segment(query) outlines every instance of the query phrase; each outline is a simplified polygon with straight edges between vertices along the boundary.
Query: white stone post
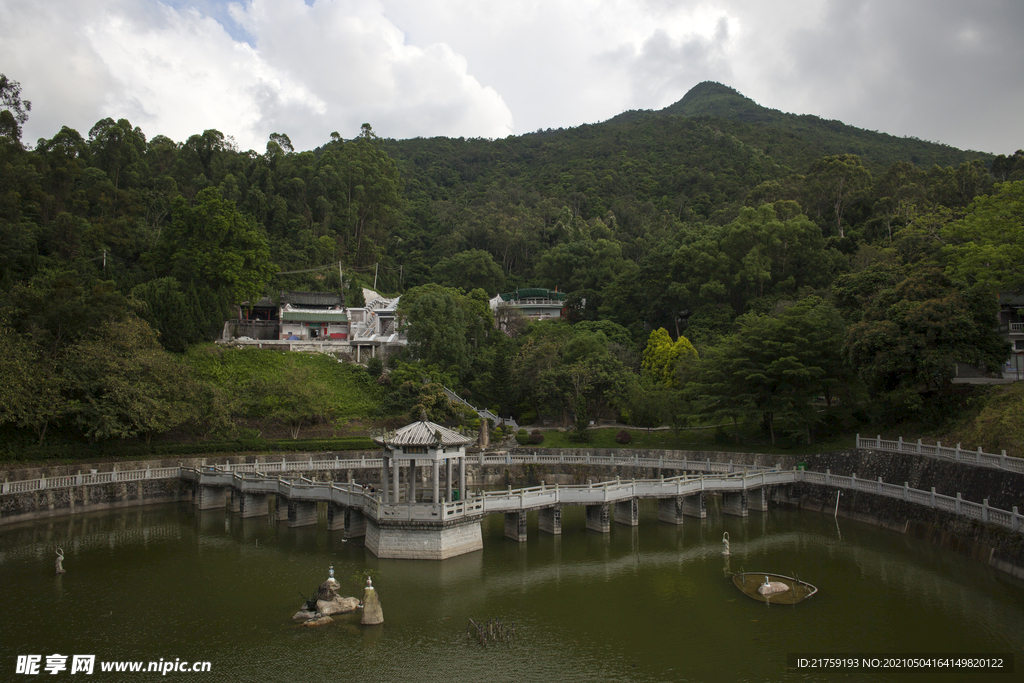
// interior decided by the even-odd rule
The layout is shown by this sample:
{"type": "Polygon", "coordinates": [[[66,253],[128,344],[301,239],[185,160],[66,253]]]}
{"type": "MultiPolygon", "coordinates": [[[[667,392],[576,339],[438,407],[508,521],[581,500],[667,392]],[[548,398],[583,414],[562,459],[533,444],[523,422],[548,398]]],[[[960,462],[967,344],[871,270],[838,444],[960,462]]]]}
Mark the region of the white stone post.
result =
{"type": "Polygon", "coordinates": [[[465,457],[459,459],[459,483],[460,499],[465,501],[467,497],[466,488],[466,468],[465,457]]]}
{"type": "Polygon", "coordinates": [[[432,462],[432,482],[433,486],[432,489],[433,497],[432,502],[436,505],[440,502],[439,473],[439,468],[440,464],[438,460],[434,459],[432,462]]]}
{"type": "Polygon", "coordinates": [[[452,458],[446,458],[446,502],[453,502],[453,465],[452,458]]]}
{"type": "Polygon", "coordinates": [[[396,452],[392,456],[392,463],[393,503],[398,503],[400,498],[400,492],[399,459],[396,452]]]}

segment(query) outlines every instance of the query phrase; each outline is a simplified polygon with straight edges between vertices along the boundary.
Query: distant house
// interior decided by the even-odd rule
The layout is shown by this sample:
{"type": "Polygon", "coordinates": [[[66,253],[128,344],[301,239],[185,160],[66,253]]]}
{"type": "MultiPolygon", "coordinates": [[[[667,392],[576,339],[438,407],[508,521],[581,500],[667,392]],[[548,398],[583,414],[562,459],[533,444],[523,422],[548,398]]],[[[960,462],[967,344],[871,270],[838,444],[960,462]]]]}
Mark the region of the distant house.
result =
{"type": "Polygon", "coordinates": [[[328,309],[296,308],[289,304],[285,304],[280,311],[280,339],[289,340],[347,340],[349,336],[349,320],[346,311],[340,307],[328,309]]]}
{"type": "Polygon", "coordinates": [[[1000,293],[999,298],[999,330],[1010,343],[1012,348],[1011,355],[1004,368],[1004,376],[1016,379],[1024,379],[1024,295],[1007,293],[1000,293]]]}
{"type": "Polygon", "coordinates": [[[239,309],[239,319],[226,321],[221,342],[241,345],[276,346],[292,350],[309,350],[350,353],[360,362],[364,357],[375,356],[386,347],[404,346],[407,340],[396,328],[395,315],[398,299],[376,297],[365,307],[345,308],[343,295],[327,292],[281,291],[277,302],[267,297],[239,309]]]}
{"type": "Polygon", "coordinates": [[[562,317],[567,295],[562,292],[541,288],[524,288],[513,291],[499,294],[490,300],[490,306],[497,319],[505,312],[531,319],[557,319],[562,317]]]}

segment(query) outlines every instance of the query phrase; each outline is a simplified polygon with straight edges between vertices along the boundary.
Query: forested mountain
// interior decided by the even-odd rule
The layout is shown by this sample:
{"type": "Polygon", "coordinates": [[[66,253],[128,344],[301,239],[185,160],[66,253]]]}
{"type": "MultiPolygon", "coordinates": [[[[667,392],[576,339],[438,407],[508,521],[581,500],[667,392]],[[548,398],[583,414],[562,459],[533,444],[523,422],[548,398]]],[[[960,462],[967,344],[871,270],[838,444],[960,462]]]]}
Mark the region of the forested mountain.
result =
{"type": "Polygon", "coordinates": [[[971,151],[963,151],[944,144],[886,134],[857,128],[835,120],[825,120],[813,115],[789,114],[760,106],[728,86],[712,82],[704,82],[694,87],[678,102],[650,115],[665,116],[681,116],[716,122],[723,130],[801,173],[820,157],[841,154],[857,154],[872,173],[882,173],[895,162],[907,161],[925,169],[935,166],[958,166],[962,163],[977,160],[991,161],[995,155],[971,151]]]}
{"type": "MultiPolygon", "coordinates": [[[[499,139],[383,139],[366,123],[350,140],[337,133],[314,151],[295,151],[286,133],[273,133],[263,151],[241,151],[222,131],[204,130],[181,142],[147,134],[126,120],[102,119],[85,134],[66,127],[51,138],[24,145],[19,131],[29,112],[16,81],[1,77],[0,90],[0,341],[7,347],[0,425],[44,439],[49,426],[93,439],[159,434],[182,422],[181,391],[157,380],[177,363],[210,369],[190,356],[239,305],[284,289],[331,290],[353,286],[374,278],[386,293],[404,293],[413,354],[381,369],[381,414],[439,402],[422,377],[446,382],[503,411],[570,418],[581,426],[598,414],[652,415],[651,403],[676,407],[656,419],[760,421],[774,440],[776,422],[807,439],[821,421],[805,408],[819,397],[852,411],[870,394],[915,411],[914,395],[945,388],[954,360],[996,369],[1007,351],[991,333],[996,289],[1019,289],[1024,152],[995,157],[765,109],[726,86],[705,82],[662,112],[627,112],[606,122],[499,139]],[[523,285],[567,291],[569,324],[526,327],[513,339],[494,331],[485,298],[523,285]],[[100,363],[106,347],[136,363],[117,388],[104,383],[116,374],[100,363]],[[430,339],[425,330],[443,330],[445,341],[430,339]]],[[[270,389],[257,383],[231,392],[252,397],[205,411],[222,416],[256,409],[270,389]]],[[[206,385],[206,399],[189,398],[190,406],[227,401],[206,385]]]]}

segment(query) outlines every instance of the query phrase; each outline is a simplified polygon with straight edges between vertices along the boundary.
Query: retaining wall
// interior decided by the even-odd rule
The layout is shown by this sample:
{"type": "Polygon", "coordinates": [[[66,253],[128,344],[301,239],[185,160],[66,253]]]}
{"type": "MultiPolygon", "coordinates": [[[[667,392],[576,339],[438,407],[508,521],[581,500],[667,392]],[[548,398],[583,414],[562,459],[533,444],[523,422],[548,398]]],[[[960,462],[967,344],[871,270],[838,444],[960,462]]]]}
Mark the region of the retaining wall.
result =
{"type": "MultiPolygon", "coordinates": [[[[1024,535],[921,506],[864,492],[847,490],[839,497],[838,516],[871,524],[927,541],[949,550],[968,556],[1024,580],[1024,535]]],[[[929,489],[934,486],[936,493],[951,496],[961,493],[964,499],[979,502],[987,498],[991,506],[1009,510],[1016,506],[1024,510],[1024,475],[1015,473],[943,462],[920,456],[870,451],[851,451],[805,457],[807,469],[867,479],[883,478],[888,483],[908,482],[912,488],[929,489]]],[[[776,487],[774,501],[825,514],[835,514],[837,489],[805,483],[776,487]]]]}

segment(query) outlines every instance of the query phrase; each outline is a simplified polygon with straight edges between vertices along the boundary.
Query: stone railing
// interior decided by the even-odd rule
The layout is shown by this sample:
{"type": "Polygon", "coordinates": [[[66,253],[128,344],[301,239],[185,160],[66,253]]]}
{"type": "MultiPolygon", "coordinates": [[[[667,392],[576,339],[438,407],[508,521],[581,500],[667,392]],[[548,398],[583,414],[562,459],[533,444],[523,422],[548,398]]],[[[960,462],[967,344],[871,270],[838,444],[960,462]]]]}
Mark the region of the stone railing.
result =
{"type": "Polygon", "coordinates": [[[181,467],[164,467],[132,470],[101,472],[93,472],[85,474],[67,475],[26,480],[6,481],[0,484],[0,494],[9,494],[24,493],[41,490],[94,485],[135,482],[149,480],[181,478],[181,467]]]}
{"type": "Polygon", "coordinates": [[[937,494],[934,487],[927,491],[910,488],[908,484],[898,485],[883,482],[880,477],[876,480],[858,479],[855,475],[847,476],[809,471],[800,471],[800,481],[808,483],[869,493],[916,504],[975,520],[1004,527],[1019,532],[1024,531],[1024,515],[1020,514],[1017,505],[1010,511],[994,508],[988,505],[988,498],[979,503],[963,500],[959,492],[954,497],[937,494]]]}
{"type": "Polygon", "coordinates": [[[544,485],[513,490],[478,492],[461,501],[442,503],[414,502],[382,503],[378,493],[367,493],[361,485],[315,482],[301,478],[295,481],[259,476],[245,476],[212,470],[182,469],[182,477],[206,486],[229,486],[248,493],[275,493],[294,500],[328,502],[361,509],[364,514],[376,520],[439,522],[496,513],[523,511],[565,504],[588,505],[619,502],[633,498],[665,498],[711,492],[736,492],[783,484],[804,483],[862,492],[902,501],[1024,533],[1024,517],[1015,505],[1011,511],[991,507],[986,499],[981,503],[963,500],[959,493],[954,497],[912,488],[906,483],[900,485],[848,476],[800,470],[766,470],[707,476],[684,475],[679,477],[623,481],[619,479],[586,485],[544,485]]]}
{"type": "MultiPolygon", "coordinates": [[[[623,466],[670,469],[726,474],[748,470],[766,470],[770,468],[760,466],[686,459],[626,457],[622,456],[516,454],[483,452],[466,458],[468,464],[500,466],[525,464],[623,466]]],[[[182,478],[183,467],[163,467],[82,474],[2,482],[0,486],[0,494],[24,493],[41,490],[116,483],[125,483],[143,480],[182,478]]],[[[321,459],[268,461],[257,463],[221,464],[204,467],[203,471],[227,473],[257,473],[263,475],[326,471],[380,469],[383,465],[383,458],[341,458],[321,459]]],[[[409,459],[402,459],[398,462],[401,467],[409,466],[409,459]]]]}
{"type": "Polygon", "coordinates": [[[385,518],[406,521],[437,521],[493,513],[544,507],[556,504],[595,504],[636,498],[660,498],[705,492],[745,490],[780,484],[805,483],[863,492],[920,505],[1019,532],[1024,531],[1024,519],[1015,506],[1011,512],[989,506],[987,499],[980,503],[963,500],[959,493],[953,497],[896,484],[813,471],[773,469],[727,463],[656,458],[600,456],[480,455],[480,464],[525,463],[546,463],[608,465],[627,465],[708,472],[710,476],[683,475],[679,477],[625,481],[619,479],[588,485],[531,487],[523,489],[479,493],[461,501],[446,503],[384,504],[377,493],[367,493],[361,485],[314,481],[301,477],[287,480],[281,477],[282,469],[314,471],[382,467],[381,458],[341,459],[253,463],[195,468],[169,467],[81,474],[2,483],[1,494],[17,494],[57,488],[183,478],[207,486],[230,486],[243,492],[275,494],[298,500],[326,501],[361,509],[375,520],[385,518]]]}
{"type": "Polygon", "coordinates": [[[901,436],[896,440],[884,440],[879,436],[874,438],[861,437],[858,433],[855,446],[859,449],[919,455],[946,461],[1004,470],[1024,474],[1024,459],[1007,456],[1004,449],[1000,455],[986,453],[979,447],[975,450],[963,449],[959,443],[954,447],[942,446],[941,441],[935,445],[923,444],[919,438],[916,442],[904,441],[901,436]]]}

